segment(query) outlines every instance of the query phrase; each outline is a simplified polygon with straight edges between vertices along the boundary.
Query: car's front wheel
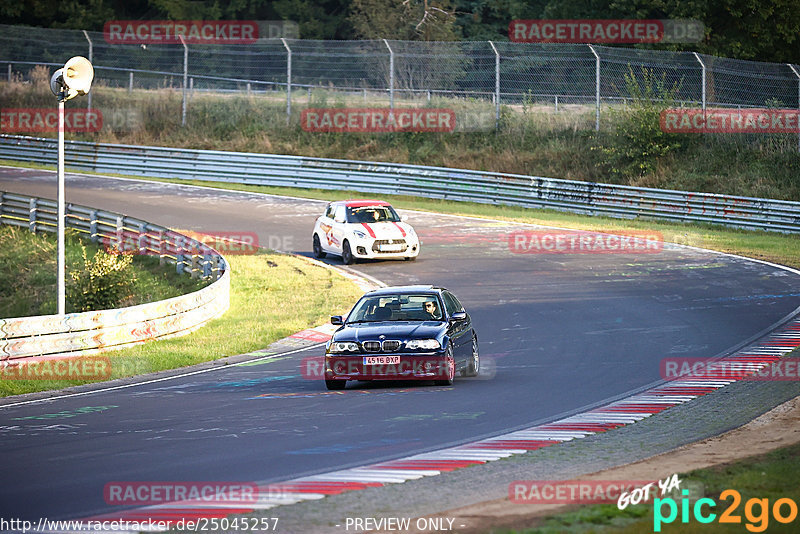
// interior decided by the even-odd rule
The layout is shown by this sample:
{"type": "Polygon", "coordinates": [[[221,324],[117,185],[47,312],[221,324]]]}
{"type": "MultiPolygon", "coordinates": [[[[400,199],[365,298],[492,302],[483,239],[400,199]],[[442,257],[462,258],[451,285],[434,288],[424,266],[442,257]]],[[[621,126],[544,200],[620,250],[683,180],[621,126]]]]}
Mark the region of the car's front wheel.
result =
{"type": "Polygon", "coordinates": [[[345,265],[350,265],[354,263],[355,259],[353,255],[348,241],[344,241],[342,249],[342,260],[345,265]]]}
{"type": "Polygon", "coordinates": [[[472,354],[470,359],[467,364],[467,367],[463,376],[472,377],[478,376],[480,367],[480,358],[479,354],[478,343],[476,335],[473,332],[472,343],[472,354]]]}
{"type": "Polygon", "coordinates": [[[448,386],[453,384],[455,375],[455,360],[453,355],[452,346],[448,346],[446,350],[445,357],[445,366],[446,378],[444,379],[434,381],[435,385],[440,386],[448,386]]]}
{"type": "Polygon", "coordinates": [[[319,235],[315,233],[313,237],[313,253],[316,259],[323,259],[327,255],[322,248],[320,240],[319,235]]]}
{"type": "Polygon", "coordinates": [[[328,390],[341,390],[345,389],[346,384],[347,380],[332,380],[326,379],[325,382],[328,390]]]}

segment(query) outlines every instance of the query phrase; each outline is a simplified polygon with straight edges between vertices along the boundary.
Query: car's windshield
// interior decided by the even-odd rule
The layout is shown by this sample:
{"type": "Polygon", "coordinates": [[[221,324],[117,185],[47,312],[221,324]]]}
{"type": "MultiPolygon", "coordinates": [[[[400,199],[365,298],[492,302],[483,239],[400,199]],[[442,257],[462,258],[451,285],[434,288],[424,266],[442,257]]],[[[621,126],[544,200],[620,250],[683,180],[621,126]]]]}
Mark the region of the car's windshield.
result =
{"type": "Polygon", "coordinates": [[[419,321],[430,320],[441,321],[443,316],[441,302],[436,294],[391,294],[387,295],[364,296],[356,305],[348,317],[347,323],[381,321],[419,321]]]}
{"type": "Polygon", "coordinates": [[[347,207],[347,222],[352,223],[356,223],[393,222],[399,222],[400,218],[391,206],[365,206],[361,207],[347,207]]]}

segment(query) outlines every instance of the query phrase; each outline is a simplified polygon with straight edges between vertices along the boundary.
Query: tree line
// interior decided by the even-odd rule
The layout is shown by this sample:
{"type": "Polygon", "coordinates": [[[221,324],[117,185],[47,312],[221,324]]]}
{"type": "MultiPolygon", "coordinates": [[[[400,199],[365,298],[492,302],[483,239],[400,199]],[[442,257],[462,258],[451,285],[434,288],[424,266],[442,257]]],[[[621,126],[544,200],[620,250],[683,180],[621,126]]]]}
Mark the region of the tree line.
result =
{"type": "Polygon", "coordinates": [[[312,39],[485,40],[508,41],[508,24],[515,19],[694,19],[705,25],[705,39],[696,43],[621,45],[670,50],[684,50],[748,60],[800,63],[800,11],[796,0],[585,0],[580,2],[567,0],[234,0],[227,2],[216,0],[25,0],[0,0],[0,20],[6,24],[102,31],[106,20],[289,20],[298,23],[301,38],[312,39]]]}

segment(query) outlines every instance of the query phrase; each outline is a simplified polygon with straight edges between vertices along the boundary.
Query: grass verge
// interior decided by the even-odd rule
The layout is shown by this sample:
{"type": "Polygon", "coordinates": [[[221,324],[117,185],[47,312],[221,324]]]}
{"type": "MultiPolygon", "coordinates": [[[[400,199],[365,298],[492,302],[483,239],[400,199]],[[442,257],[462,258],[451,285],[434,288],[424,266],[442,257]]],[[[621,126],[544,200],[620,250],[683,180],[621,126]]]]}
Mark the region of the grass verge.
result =
{"type": "MultiPolygon", "coordinates": [[[[111,359],[111,379],[182,367],[264,348],[272,342],[309,327],[322,323],[332,314],[345,313],[363,293],[356,286],[332,270],[312,264],[297,257],[268,252],[264,252],[254,255],[229,257],[232,272],[230,309],[223,316],[211,321],[187,337],[152,341],[126,349],[106,353],[111,359]]],[[[0,397],[55,389],[86,383],[80,381],[0,380],[0,397]]]]}
{"type": "MultiPolygon", "coordinates": [[[[0,225],[0,276],[0,317],[15,317],[56,314],[57,310],[56,252],[57,246],[55,234],[43,232],[35,234],[21,227],[0,225]]],[[[131,306],[174,297],[197,290],[205,286],[207,282],[178,274],[173,266],[159,264],[158,258],[147,256],[134,256],[131,269],[135,279],[132,295],[123,302],[121,306],[131,306]]],[[[81,245],[86,247],[87,257],[91,258],[101,247],[97,244],[80,238],[68,231],[65,236],[65,265],[69,284],[69,272],[84,269],[81,245]]],[[[76,312],[68,298],[65,306],[67,313],[76,312]]]]}
{"type": "MultiPolygon", "coordinates": [[[[778,499],[790,499],[796,506],[800,501],[800,486],[796,483],[800,476],[800,444],[734,462],[693,471],[679,477],[704,488],[704,497],[712,499],[717,505],[712,509],[707,504],[702,507],[703,515],[716,514],[714,521],[707,524],[700,523],[693,515],[694,503],[698,495],[688,495],[691,502],[686,523],[682,522],[681,501],[677,501],[678,515],[671,524],[662,525],[660,532],[677,534],[694,533],[723,533],[762,532],[795,533],[798,527],[797,507],[792,522],[783,524],[776,520],[773,508],[778,499]],[[720,516],[727,508],[742,522],[729,524],[720,523],[720,516]],[[721,493],[729,488],[738,491],[742,500],[734,507],[733,497],[720,498],[721,493]],[[768,509],[763,509],[759,503],[748,503],[752,499],[768,499],[768,509]]],[[[585,506],[542,519],[530,529],[519,530],[498,530],[493,532],[506,534],[513,533],[523,534],[590,533],[638,534],[644,532],[654,532],[654,506],[651,498],[650,503],[632,506],[620,511],[615,504],[585,506]]],[[[790,504],[783,503],[780,512],[784,518],[791,515],[790,504]]],[[[663,511],[666,516],[669,509],[664,505],[663,511]]]]}
{"type": "MultiPolygon", "coordinates": [[[[345,95],[321,89],[293,94],[291,119],[287,125],[285,93],[229,94],[190,92],[183,126],[182,92],[167,88],[147,90],[110,87],[97,80],[92,86],[93,107],[103,113],[103,126],[98,133],[71,133],[70,138],[93,142],[299,155],[465,168],[588,181],[791,200],[800,199],[800,155],[795,134],[671,134],[665,144],[657,111],[638,115],[618,106],[603,105],[600,130],[596,132],[593,106],[565,105],[558,111],[533,99],[501,106],[500,129],[495,132],[495,110],[490,101],[464,98],[399,99],[397,106],[451,108],[469,131],[439,132],[345,133],[304,131],[299,119],[302,109],[336,107],[387,107],[385,99],[365,101],[360,94],[345,95]]],[[[6,108],[47,108],[52,106],[49,68],[35,67],[28,75],[29,80],[0,81],[0,98],[6,108]]],[[[53,138],[54,132],[40,134],[53,138]]]]}

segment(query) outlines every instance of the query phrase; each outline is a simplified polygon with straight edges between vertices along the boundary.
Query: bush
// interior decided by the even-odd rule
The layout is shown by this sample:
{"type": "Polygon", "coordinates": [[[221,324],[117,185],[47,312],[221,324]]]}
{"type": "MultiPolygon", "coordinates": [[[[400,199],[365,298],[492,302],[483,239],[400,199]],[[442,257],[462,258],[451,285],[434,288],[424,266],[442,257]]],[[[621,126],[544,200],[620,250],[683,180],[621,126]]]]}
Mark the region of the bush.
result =
{"type": "Polygon", "coordinates": [[[67,296],[74,310],[81,312],[119,307],[133,296],[133,291],[136,277],[131,268],[133,256],[99,250],[91,260],[87,257],[87,252],[85,246],[81,245],[83,260],[83,270],[70,272],[70,283],[67,289],[67,296]]]}
{"type": "Polygon", "coordinates": [[[661,130],[660,117],[662,111],[675,106],[675,96],[681,87],[676,83],[668,88],[663,77],[659,80],[650,69],[642,68],[641,85],[637,80],[633,71],[629,66],[629,73],[625,75],[626,88],[631,100],[626,108],[611,110],[614,127],[608,143],[592,147],[593,150],[600,150],[604,157],[600,166],[615,175],[627,178],[637,178],[653,172],[660,158],[685,149],[688,134],[667,133],[661,130]]]}

